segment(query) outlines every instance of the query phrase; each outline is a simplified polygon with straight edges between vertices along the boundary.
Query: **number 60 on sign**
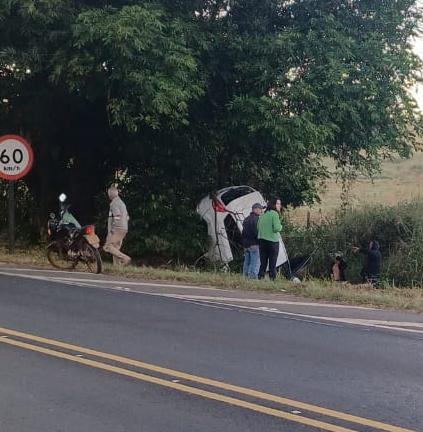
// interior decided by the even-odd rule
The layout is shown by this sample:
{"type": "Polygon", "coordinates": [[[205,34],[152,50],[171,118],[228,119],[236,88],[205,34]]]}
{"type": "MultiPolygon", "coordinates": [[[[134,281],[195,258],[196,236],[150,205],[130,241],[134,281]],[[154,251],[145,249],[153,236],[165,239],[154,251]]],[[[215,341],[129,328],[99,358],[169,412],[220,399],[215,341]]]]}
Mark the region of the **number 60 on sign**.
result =
{"type": "Polygon", "coordinates": [[[11,181],[14,181],[24,177],[31,169],[33,161],[33,153],[31,147],[25,139],[16,135],[5,135],[0,137],[0,178],[11,181]]]}

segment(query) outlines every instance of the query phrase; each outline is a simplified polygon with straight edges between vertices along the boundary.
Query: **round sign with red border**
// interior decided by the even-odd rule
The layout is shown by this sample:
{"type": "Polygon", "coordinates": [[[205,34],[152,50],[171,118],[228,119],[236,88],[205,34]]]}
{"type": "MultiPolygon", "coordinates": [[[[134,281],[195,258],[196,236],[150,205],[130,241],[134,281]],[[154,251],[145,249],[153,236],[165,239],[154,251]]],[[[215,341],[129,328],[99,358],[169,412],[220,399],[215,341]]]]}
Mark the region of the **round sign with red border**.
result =
{"type": "Polygon", "coordinates": [[[0,137],[0,178],[11,181],[19,180],[25,176],[31,170],[33,162],[33,152],[31,147],[25,139],[17,135],[5,135],[0,137]]]}

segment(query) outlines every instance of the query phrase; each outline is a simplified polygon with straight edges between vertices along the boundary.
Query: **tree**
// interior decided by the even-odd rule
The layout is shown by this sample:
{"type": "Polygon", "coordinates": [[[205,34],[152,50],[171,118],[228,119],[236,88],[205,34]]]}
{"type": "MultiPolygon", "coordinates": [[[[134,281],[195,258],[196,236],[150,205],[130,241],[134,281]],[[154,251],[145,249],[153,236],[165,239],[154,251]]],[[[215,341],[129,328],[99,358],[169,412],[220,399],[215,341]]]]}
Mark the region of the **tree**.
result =
{"type": "MultiPolygon", "coordinates": [[[[332,1],[318,2],[311,0],[284,2],[268,0],[259,2],[242,0],[227,2],[206,2],[197,17],[201,44],[198,48],[207,85],[206,94],[191,104],[189,128],[164,139],[171,146],[161,142],[153,153],[159,151],[162,165],[164,151],[169,153],[170,181],[174,181],[175,153],[191,155],[185,163],[201,191],[230,184],[248,182],[271,194],[279,194],[288,202],[296,204],[315,199],[319,180],[326,174],[320,162],[322,156],[332,157],[343,170],[374,173],[382,159],[396,153],[406,157],[417,144],[417,138],[421,131],[421,115],[407,89],[417,80],[420,61],[411,51],[410,39],[416,32],[420,13],[415,1],[332,1]]],[[[164,177],[161,172],[155,182],[164,177]]]]}
{"type": "MultiPolygon", "coordinates": [[[[0,5],[0,98],[8,102],[1,104],[0,115],[4,130],[23,131],[33,142],[37,164],[27,183],[44,215],[58,189],[74,187],[77,207],[87,209],[88,217],[96,214],[91,198],[103,190],[104,184],[117,171],[124,174],[124,181],[136,218],[151,229],[148,219],[155,219],[154,208],[193,210],[199,198],[214,189],[232,184],[248,183],[269,195],[280,195],[285,203],[297,205],[317,199],[320,181],[327,175],[321,157],[332,157],[344,172],[374,172],[382,159],[396,153],[406,157],[416,144],[421,130],[421,115],[407,89],[416,81],[421,62],[411,51],[410,38],[416,34],[421,13],[415,0],[260,0],[207,0],[161,1],[123,0],[96,1],[44,0],[39,2],[7,0],[0,5]]],[[[161,221],[157,229],[163,231],[167,225],[161,221]]]]}
{"type": "Polygon", "coordinates": [[[60,0],[28,1],[6,0],[0,7],[1,34],[0,51],[1,112],[1,130],[22,133],[30,139],[34,148],[35,164],[33,172],[27,180],[35,202],[39,204],[40,224],[58,191],[62,189],[73,191],[73,198],[82,214],[92,217],[94,212],[93,196],[102,191],[116,169],[121,168],[123,143],[131,139],[131,135],[142,125],[151,129],[172,128],[177,124],[185,122],[188,102],[202,93],[202,84],[197,73],[197,63],[186,40],[189,27],[178,18],[173,18],[161,7],[148,2],[99,2],[60,0]]]}
{"type": "Polygon", "coordinates": [[[315,115],[319,122],[332,126],[332,139],[327,141],[322,153],[335,159],[341,167],[361,170],[370,174],[378,169],[381,160],[395,153],[406,158],[417,144],[417,139],[421,132],[421,113],[409,92],[410,85],[419,80],[421,61],[412,51],[412,38],[418,34],[418,23],[421,18],[421,11],[414,0],[385,1],[369,0],[363,1],[351,0],[322,2],[322,8],[315,8],[315,1],[305,0],[294,2],[291,7],[292,18],[296,21],[301,37],[298,44],[299,70],[293,85],[306,85],[314,92],[314,101],[306,108],[315,115]]]}

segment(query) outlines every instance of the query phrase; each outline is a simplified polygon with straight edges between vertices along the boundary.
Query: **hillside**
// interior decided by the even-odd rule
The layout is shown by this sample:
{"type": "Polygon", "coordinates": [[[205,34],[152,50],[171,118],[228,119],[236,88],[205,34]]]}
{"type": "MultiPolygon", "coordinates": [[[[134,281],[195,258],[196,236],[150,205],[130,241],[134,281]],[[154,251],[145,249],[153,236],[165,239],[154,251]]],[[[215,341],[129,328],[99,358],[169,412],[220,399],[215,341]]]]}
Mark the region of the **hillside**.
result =
{"type": "MultiPolygon", "coordinates": [[[[404,160],[400,159],[383,163],[382,172],[372,180],[361,177],[356,181],[351,191],[350,202],[355,206],[372,203],[393,205],[401,201],[410,199],[417,196],[423,196],[423,153],[415,153],[412,159],[404,160]]],[[[341,186],[334,178],[327,182],[325,192],[321,194],[321,203],[310,207],[301,207],[291,212],[292,219],[299,223],[305,223],[309,211],[312,220],[318,221],[323,217],[330,217],[340,206],[341,202],[340,198],[341,186]]]]}

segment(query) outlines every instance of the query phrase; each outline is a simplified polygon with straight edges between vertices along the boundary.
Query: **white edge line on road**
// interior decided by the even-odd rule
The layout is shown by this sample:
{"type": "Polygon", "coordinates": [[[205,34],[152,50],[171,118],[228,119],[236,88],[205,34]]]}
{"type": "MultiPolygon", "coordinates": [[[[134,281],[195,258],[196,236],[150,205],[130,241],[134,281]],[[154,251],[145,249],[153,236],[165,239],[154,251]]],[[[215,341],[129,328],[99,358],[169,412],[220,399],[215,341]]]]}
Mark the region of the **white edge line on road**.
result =
{"type": "MultiPolygon", "coordinates": [[[[373,320],[368,320],[349,318],[340,318],[308,315],[284,311],[266,311],[260,308],[256,308],[248,306],[239,305],[227,303],[218,303],[210,302],[210,304],[215,304],[229,306],[236,308],[259,312],[265,316],[264,312],[277,314],[296,318],[292,318],[300,321],[307,322],[316,324],[340,327],[345,327],[345,325],[343,326],[319,322],[314,320],[337,322],[345,324],[384,329],[392,330],[396,331],[423,334],[423,330],[412,329],[393,326],[376,324],[371,321],[373,320]]],[[[150,293],[143,293],[146,294],[155,295],[150,293]]],[[[413,323],[409,323],[411,328],[413,323]]]]}
{"type": "MultiPolygon", "coordinates": [[[[239,310],[245,310],[259,315],[266,316],[270,313],[281,315],[288,319],[320,325],[332,327],[345,328],[345,324],[364,327],[364,330],[370,330],[369,327],[374,328],[385,329],[402,332],[423,334],[423,330],[398,327],[394,326],[398,322],[393,322],[391,326],[388,321],[370,320],[350,318],[345,318],[318,316],[282,311],[275,309],[264,309],[261,307],[254,307],[228,303],[222,303],[221,301],[201,300],[196,296],[193,297],[188,295],[159,293],[156,293],[134,290],[130,293],[140,294],[157,297],[161,297],[179,300],[199,306],[230,310],[234,311],[239,310]],[[387,325],[382,325],[378,323],[388,323],[387,325]],[[341,324],[334,324],[335,322],[341,324]]],[[[121,292],[127,292],[124,288],[118,287],[108,287],[109,289],[121,292]]],[[[420,323],[399,323],[402,324],[408,324],[408,328],[416,324],[420,327],[420,323]]],[[[101,288],[95,285],[90,285],[86,284],[86,286],[101,288]]]]}
{"type": "MultiPolygon", "coordinates": [[[[196,304],[201,306],[206,305],[215,306],[217,305],[232,308],[231,310],[242,309],[256,312],[256,313],[260,312],[263,316],[267,315],[263,312],[277,314],[295,318],[304,322],[308,322],[316,324],[338,327],[346,327],[338,325],[319,322],[322,321],[328,321],[332,323],[336,322],[350,325],[386,329],[403,332],[423,334],[423,330],[405,328],[388,325],[380,325],[378,320],[370,320],[351,318],[341,318],[335,317],[317,316],[305,314],[276,310],[264,310],[260,308],[229,303],[222,303],[221,301],[201,300],[197,298],[193,298],[187,295],[156,293],[137,291],[131,291],[134,293],[142,294],[152,296],[170,298],[184,301],[196,304]]],[[[416,323],[407,323],[410,328],[416,323]]],[[[390,321],[382,321],[388,323],[390,321]]]]}
{"type": "Polygon", "coordinates": [[[87,273],[79,272],[68,272],[51,270],[29,269],[21,269],[0,267],[0,274],[8,276],[26,277],[31,278],[44,279],[50,281],[58,281],[67,280],[77,282],[86,282],[110,284],[119,284],[131,286],[148,286],[178,288],[199,290],[228,291],[220,288],[198,286],[192,285],[174,284],[154,282],[136,282],[117,280],[95,279],[88,278],[80,279],[67,276],[72,274],[87,275],[87,273]],[[65,276],[63,277],[26,275],[15,273],[16,271],[61,274],[65,276]]]}
{"type": "MultiPolygon", "coordinates": [[[[39,276],[16,274],[13,270],[26,271],[26,269],[6,269],[7,271],[0,270],[0,275],[32,278],[40,280],[62,282],[67,281],[71,282],[92,283],[116,284],[132,286],[146,286],[166,288],[177,288],[197,290],[215,291],[232,292],[229,290],[211,287],[204,287],[192,285],[187,285],[150,282],[134,282],[118,280],[93,279],[89,278],[79,279],[66,276],[61,278],[59,277],[39,276]]],[[[294,301],[284,300],[260,299],[244,298],[222,297],[210,297],[210,299],[220,299],[226,301],[238,301],[246,303],[262,303],[299,306],[326,308],[346,309],[367,310],[378,310],[376,309],[367,307],[337,304],[294,301]]],[[[45,272],[57,273],[68,275],[68,273],[59,271],[49,270],[45,272]]],[[[207,300],[207,297],[191,295],[190,298],[198,298],[207,300]]],[[[43,270],[32,270],[30,271],[44,272],[43,270]]]]}
{"type": "MultiPolygon", "coordinates": [[[[157,293],[148,292],[136,290],[129,290],[116,286],[107,288],[115,291],[124,292],[128,292],[158,297],[170,298],[189,302],[201,305],[201,303],[216,306],[225,307],[234,310],[233,308],[249,310],[257,313],[260,312],[265,315],[263,312],[277,314],[295,318],[302,321],[325,325],[320,321],[326,321],[352,325],[392,330],[402,332],[423,334],[423,330],[408,328],[396,327],[396,322],[392,322],[393,326],[389,325],[389,321],[370,320],[351,318],[343,318],[311,315],[277,310],[264,310],[260,307],[253,307],[228,303],[222,303],[222,300],[233,300],[244,301],[247,299],[237,299],[221,297],[206,297],[177,294],[157,293]]],[[[58,283],[62,283],[70,285],[83,286],[98,288],[102,288],[95,284],[103,281],[94,282],[94,280],[84,279],[83,283],[78,280],[67,278],[61,279],[30,275],[19,275],[0,271],[0,275],[12,276],[58,283]]],[[[420,327],[420,323],[411,323],[399,323],[403,325],[406,324],[411,327],[416,324],[420,327]]],[[[311,302],[309,306],[315,306],[311,302]]],[[[296,302],[291,302],[292,304],[296,305],[296,302]]]]}

